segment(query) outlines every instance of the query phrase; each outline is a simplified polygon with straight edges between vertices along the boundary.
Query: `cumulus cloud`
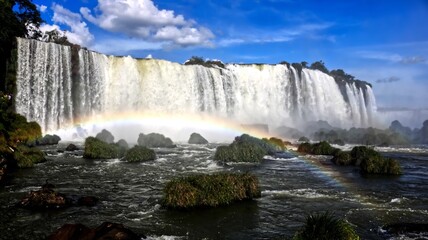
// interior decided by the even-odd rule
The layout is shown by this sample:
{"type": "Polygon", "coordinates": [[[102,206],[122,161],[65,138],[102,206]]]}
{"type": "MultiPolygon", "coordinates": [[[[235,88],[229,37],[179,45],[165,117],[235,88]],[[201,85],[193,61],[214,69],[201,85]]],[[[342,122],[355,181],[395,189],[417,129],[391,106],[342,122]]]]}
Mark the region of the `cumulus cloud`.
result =
{"type": "Polygon", "coordinates": [[[94,38],[94,37],[90,32],[86,23],[82,19],[81,15],[77,13],[74,13],[58,4],[53,4],[52,9],[54,13],[52,20],[55,23],[63,24],[69,27],[72,31],[66,31],[66,36],[70,42],[84,46],[90,45],[94,38]]]}
{"type": "Polygon", "coordinates": [[[376,83],[390,83],[400,81],[400,78],[395,76],[391,76],[393,77],[384,78],[376,80],[376,83]]]}
{"type": "Polygon", "coordinates": [[[97,14],[93,15],[92,11],[88,8],[82,7],[80,11],[84,18],[96,25],[106,30],[113,32],[122,33],[128,36],[150,41],[161,41],[165,42],[169,45],[173,45],[180,46],[211,45],[210,41],[214,38],[214,34],[209,29],[198,26],[196,22],[192,20],[186,20],[183,15],[177,15],[174,11],[170,10],[160,9],[154,5],[153,0],[98,0],[98,5],[95,9],[97,14]]]}

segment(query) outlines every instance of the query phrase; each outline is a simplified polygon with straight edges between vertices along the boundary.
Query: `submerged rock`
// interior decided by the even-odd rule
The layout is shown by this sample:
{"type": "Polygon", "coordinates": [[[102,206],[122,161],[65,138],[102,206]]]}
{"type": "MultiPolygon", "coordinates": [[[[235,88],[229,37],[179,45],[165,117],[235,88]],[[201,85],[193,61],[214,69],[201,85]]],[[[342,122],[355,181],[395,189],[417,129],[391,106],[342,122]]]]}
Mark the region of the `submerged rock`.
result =
{"type": "Polygon", "coordinates": [[[71,200],[63,194],[56,192],[52,189],[53,186],[44,184],[41,189],[36,191],[32,191],[25,196],[16,206],[20,207],[33,210],[46,209],[52,209],[65,208],[71,206],[71,200]]]}
{"type": "Polygon", "coordinates": [[[140,236],[135,233],[131,230],[125,227],[121,224],[113,223],[109,222],[105,222],[95,229],[91,229],[86,226],[82,224],[66,224],[64,225],[53,233],[46,239],[51,240],[73,240],[77,239],[92,240],[111,239],[109,240],[139,240],[146,237],[144,236],[140,236]]]}
{"type": "Polygon", "coordinates": [[[151,133],[146,135],[142,133],[139,136],[138,141],[138,145],[147,147],[151,148],[155,147],[172,148],[177,147],[173,143],[171,139],[161,134],[157,133],[151,133]]]}
{"type": "Polygon", "coordinates": [[[76,146],[77,145],[72,144],[69,144],[66,148],[65,150],[68,151],[76,151],[80,149],[76,146]]]}
{"type": "Polygon", "coordinates": [[[114,143],[114,137],[110,132],[105,129],[104,128],[101,132],[96,135],[96,138],[106,143],[114,143]]]}
{"type": "Polygon", "coordinates": [[[97,197],[91,196],[84,196],[79,198],[77,204],[80,206],[85,206],[90,207],[94,206],[98,203],[99,199],[97,197]]]}
{"type": "Polygon", "coordinates": [[[392,234],[414,233],[428,233],[428,223],[393,223],[395,224],[390,224],[383,227],[381,228],[383,229],[389,233],[392,234]]]}
{"type": "Polygon", "coordinates": [[[198,133],[192,133],[190,136],[190,137],[188,141],[189,144],[208,144],[209,142],[203,137],[198,133]]]}

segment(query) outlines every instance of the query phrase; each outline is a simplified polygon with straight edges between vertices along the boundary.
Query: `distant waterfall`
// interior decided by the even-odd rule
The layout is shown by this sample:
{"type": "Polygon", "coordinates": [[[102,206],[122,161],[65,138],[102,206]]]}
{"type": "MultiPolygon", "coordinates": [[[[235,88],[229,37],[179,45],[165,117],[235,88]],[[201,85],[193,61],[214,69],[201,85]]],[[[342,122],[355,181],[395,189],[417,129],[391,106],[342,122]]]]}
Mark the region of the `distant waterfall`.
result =
{"type": "Polygon", "coordinates": [[[371,87],[367,85],[363,88],[348,82],[342,89],[332,77],[316,70],[304,69],[300,72],[291,66],[283,65],[250,65],[228,64],[223,68],[212,68],[196,65],[183,65],[163,60],[108,56],[82,49],[73,51],[70,47],[24,39],[18,39],[18,61],[16,110],[31,120],[38,121],[44,130],[57,130],[80,119],[103,114],[118,114],[122,112],[150,112],[190,114],[204,113],[237,121],[243,123],[264,123],[273,126],[295,126],[302,122],[324,120],[338,127],[364,127],[371,126],[376,105],[371,87]]]}

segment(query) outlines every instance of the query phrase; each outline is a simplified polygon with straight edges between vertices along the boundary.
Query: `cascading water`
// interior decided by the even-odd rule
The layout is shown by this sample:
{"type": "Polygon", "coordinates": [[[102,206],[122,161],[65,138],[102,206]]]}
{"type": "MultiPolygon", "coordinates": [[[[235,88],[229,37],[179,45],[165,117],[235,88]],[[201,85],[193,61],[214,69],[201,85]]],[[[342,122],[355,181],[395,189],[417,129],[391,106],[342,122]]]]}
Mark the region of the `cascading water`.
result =
{"type": "Polygon", "coordinates": [[[82,49],[73,51],[70,47],[24,39],[18,39],[18,61],[16,111],[31,120],[39,122],[44,130],[57,130],[75,122],[79,119],[108,114],[119,114],[123,112],[152,112],[174,114],[198,114],[203,113],[217,117],[226,118],[242,123],[264,123],[274,127],[283,125],[294,126],[307,121],[325,120],[333,125],[341,127],[365,127],[372,124],[373,113],[376,109],[373,93],[370,86],[358,87],[352,83],[346,83],[346,88],[344,92],[332,77],[316,70],[304,69],[300,72],[291,66],[283,65],[249,65],[227,64],[225,68],[194,65],[183,65],[162,60],[108,56],[82,49]]]}

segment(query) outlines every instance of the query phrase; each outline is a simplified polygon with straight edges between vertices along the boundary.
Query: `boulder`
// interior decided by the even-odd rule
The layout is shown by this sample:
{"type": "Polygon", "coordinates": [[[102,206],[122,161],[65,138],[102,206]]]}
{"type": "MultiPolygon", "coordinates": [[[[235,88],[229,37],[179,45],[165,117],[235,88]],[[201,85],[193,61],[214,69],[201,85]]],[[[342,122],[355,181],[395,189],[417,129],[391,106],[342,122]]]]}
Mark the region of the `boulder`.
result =
{"type": "Polygon", "coordinates": [[[50,135],[48,134],[44,136],[44,137],[36,139],[36,145],[42,146],[45,145],[54,145],[58,144],[61,139],[58,135],[50,135]]]}
{"type": "Polygon", "coordinates": [[[71,206],[71,200],[64,195],[53,190],[53,186],[49,184],[44,184],[41,189],[36,191],[32,191],[25,196],[16,206],[20,207],[33,210],[46,209],[52,209],[65,208],[71,206]]]}
{"type": "Polygon", "coordinates": [[[98,203],[99,199],[97,197],[91,196],[84,196],[79,198],[77,204],[80,206],[85,206],[90,207],[94,206],[98,203]]]}
{"type": "Polygon", "coordinates": [[[243,142],[245,143],[233,143],[228,146],[221,146],[217,147],[214,157],[214,160],[219,161],[224,163],[229,162],[249,162],[258,163],[262,160],[266,153],[262,148],[257,145],[253,143],[249,143],[243,142]]]}
{"type": "Polygon", "coordinates": [[[69,144],[66,148],[65,150],[68,151],[76,151],[80,149],[76,146],[77,145],[72,144],[69,144]]]}
{"type": "Polygon", "coordinates": [[[138,141],[138,145],[151,148],[161,147],[166,148],[173,148],[177,146],[173,144],[173,143],[171,139],[164,136],[164,135],[157,133],[151,133],[146,135],[142,133],[139,136],[138,141]]]}
{"type": "Polygon", "coordinates": [[[190,136],[190,137],[188,141],[189,144],[208,144],[209,142],[203,137],[198,133],[192,133],[190,136]]]}
{"type": "Polygon", "coordinates": [[[110,132],[105,129],[104,128],[101,132],[96,135],[96,138],[106,143],[114,143],[114,137],[110,132]]]}
{"type": "Polygon", "coordinates": [[[217,173],[212,175],[204,174],[194,175],[173,180],[167,183],[164,189],[164,194],[163,205],[168,208],[173,209],[207,208],[228,205],[238,201],[249,200],[260,197],[261,193],[259,187],[257,177],[247,173],[243,174],[229,173],[217,173]]]}
{"type": "Polygon", "coordinates": [[[128,144],[126,141],[127,140],[121,139],[116,143],[119,147],[126,149],[129,149],[129,145],[128,144]]]}
{"type": "Polygon", "coordinates": [[[86,240],[99,240],[103,239],[118,240],[139,240],[147,237],[143,236],[139,236],[131,230],[125,227],[121,224],[113,223],[109,222],[105,222],[95,229],[91,229],[86,226],[82,224],[66,224],[64,225],[53,233],[46,239],[51,240],[73,240],[77,239],[86,240]]]}
{"type": "Polygon", "coordinates": [[[128,162],[137,162],[154,160],[156,159],[156,155],[154,151],[154,150],[148,148],[143,146],[134,146],[134,147],[126,151],[125,155],[123,159],[124,160],[128,162]]]}
{"type": "Polygon", "coordinates": [[[92,137],[88,137],[85,141],[85,145],[83,157],[89,159],[107,159],[118,158],[119,156],[119,148],[117,145],[113,144],[109,144],[96,138],[92,137]]]}

